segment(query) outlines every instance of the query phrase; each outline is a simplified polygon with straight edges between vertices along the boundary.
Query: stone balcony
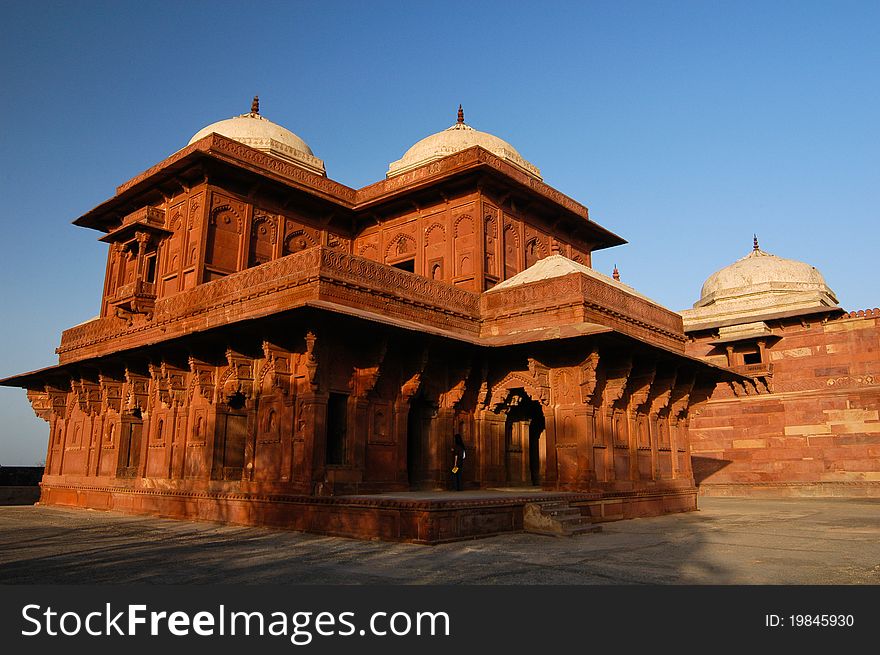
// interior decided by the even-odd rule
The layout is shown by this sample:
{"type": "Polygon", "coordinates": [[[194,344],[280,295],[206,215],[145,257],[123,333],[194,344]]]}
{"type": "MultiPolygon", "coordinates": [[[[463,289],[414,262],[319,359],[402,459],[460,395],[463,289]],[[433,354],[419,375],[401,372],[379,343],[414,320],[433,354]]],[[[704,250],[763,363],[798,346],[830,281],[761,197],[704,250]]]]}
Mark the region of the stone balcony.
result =
{"type": "Polygon", "coordinates": [[[115,316],[99,318],[64,331],[58,351],[60,364],[98,357],[240,322],[269,316],[305,306],[339,312],[467,340],[479,337],[480,295],[370,260],[318,246],[198,286],[170,296],[156,299],[154,287],[141,281],[121,287],[110,300],[114,307],[143,309],[144,303],[153,302],[152,311],[147,320],[131,323],[115,316]]]}
{"type": "Polygon", "coordinates": [[[773,364],[767,363],[758,363],[756,364],[747,364],[729,367],[735,372],[748,377],[768,377],[772,375],[773,364]]]}
{"type": "Polygon", "coordinates": [[[109,300],[109,304],[116,309],[133,314],[145,314],[153,311],[156,299],[156,289],[155,284],[138,279],[130,283],[120,286],[109,300]]]}

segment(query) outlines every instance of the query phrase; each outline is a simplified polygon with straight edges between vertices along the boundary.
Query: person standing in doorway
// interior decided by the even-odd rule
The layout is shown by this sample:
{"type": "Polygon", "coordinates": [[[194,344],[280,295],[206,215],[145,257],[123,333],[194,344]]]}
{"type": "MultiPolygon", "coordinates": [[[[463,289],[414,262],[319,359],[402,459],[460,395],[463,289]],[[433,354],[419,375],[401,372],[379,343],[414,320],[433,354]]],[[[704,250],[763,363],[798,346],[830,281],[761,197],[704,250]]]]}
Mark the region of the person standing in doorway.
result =
{"type": "Polygon", "coordinates": [[[461,435],[457,432],[454,436],[454,443],[452,449],[453,459],[453,463],[451,471],[452,475],[453,489],[459,492],[462,488],[462,473],[463,463],[466,457],[466,450],[461,435]]]}

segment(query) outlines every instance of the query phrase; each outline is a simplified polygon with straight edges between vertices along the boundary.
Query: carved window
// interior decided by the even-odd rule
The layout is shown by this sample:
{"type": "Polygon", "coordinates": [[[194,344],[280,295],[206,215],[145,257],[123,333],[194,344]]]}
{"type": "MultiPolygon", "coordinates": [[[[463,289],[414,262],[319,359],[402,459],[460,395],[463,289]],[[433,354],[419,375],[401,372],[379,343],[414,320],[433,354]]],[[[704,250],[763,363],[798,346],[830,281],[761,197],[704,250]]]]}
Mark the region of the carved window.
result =
{"type": "Polygon", "coordinates": [[[402,270],[412,273],[416,272],[415,271],[415,258],[407,259],[393,264],[393,267],[402,270]]]}
{"type": "Polygon", "coordinates": [[[519,272],[519,264],[520,248],[519,239],[514,226],[509,226],[504,229],[503,238],[504,260],[504,278],[507,279],[515,275],[519,272]]]}
{"type": "Polygon", "coordinates": [[[760,349],[756,346],[746,350],[742,353],[743,359],[743,364],[747,365],[754,364],[758,364],[762,363],[761,354],[760,349]]]}
{"type": "Polygon", "coordinates": [[[262,216],[254,218],[251,234],[248,257],[248,267],[254,267],[271,261],[273,254],[276,228],[270,217],[266,216],[262,216]]]}
{"type": "Polygon", "coordinates": [[[145,259],[144,280],[149,283],[154,283],[156,278],[157,264],[157,255],[155,251],[146,254],[145,259]]]}
{"type": "Polygon", "coordinates": [[[237,271],[239,254],[241,225],[240,220],[232,210],[228,208],[221,207],[214,211],[209,222],[206,249],[206,264],[212,267],[218,273],[231,273],[237,271]]]}
{"type": "Polygon", "coordinates": [[[537,240],[538,239],[531,239],[526,245],[526,268],[530,267],[542,258],[541,247],[537,240]]]}

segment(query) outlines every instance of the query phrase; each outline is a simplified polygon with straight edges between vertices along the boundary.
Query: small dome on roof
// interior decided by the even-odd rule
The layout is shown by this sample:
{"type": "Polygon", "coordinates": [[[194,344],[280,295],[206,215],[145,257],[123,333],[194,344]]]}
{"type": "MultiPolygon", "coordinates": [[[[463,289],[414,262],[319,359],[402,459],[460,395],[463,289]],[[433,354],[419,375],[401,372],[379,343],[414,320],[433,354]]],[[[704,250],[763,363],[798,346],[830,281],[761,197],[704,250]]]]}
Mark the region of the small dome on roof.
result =
{"type": "Polygon", "coordinates": [[[213,123],[201,129],[190,139],[189,145],[213,133],[216,133],[292,163],[321,176],[326,176],[323,160],[316,157],[305,141],[292,132],[260,115],[258,99],[256,96],[252,105],[251,112],[213,123]]]}
{"type": "Polygon", "coordinates": [[[727,302],[747,296],[767,295],[784,296],[805,292],[817,293],[829,299],[835,305],[837,300],[833,291],[828,287],[822,274],[814,267],[806,263],[776,256],[759,249],[756,240],[753,250],[746,256],[711,275],[703,284],[700,300],[694,304],[694,308],[705,307],[713,304],[727,302]]]}
{"type": "Polygon", "coordinates": [[[476,130],[464,122],[463,110],[460,105],[457,122],[447,129],[429,136],[419,141],[406,151],[402,158],[390,164],[386,177],[392,177],[474,146],[480,146],[511,164],[522,171],[541,180],[540,170],[527,161],[507,142],[491,134],[476,130]]]}
{"type": "Polygon", "coordinates": [[[742,324],[776,317],[801,315],[838,307],[838,300],[817,268],[806,263],[773,255],[760,249],[756,237],[750,254],[710,275],[703,285],[700,298],[691,309],[682,311],[686,330],[713,326],[742,324]]]}

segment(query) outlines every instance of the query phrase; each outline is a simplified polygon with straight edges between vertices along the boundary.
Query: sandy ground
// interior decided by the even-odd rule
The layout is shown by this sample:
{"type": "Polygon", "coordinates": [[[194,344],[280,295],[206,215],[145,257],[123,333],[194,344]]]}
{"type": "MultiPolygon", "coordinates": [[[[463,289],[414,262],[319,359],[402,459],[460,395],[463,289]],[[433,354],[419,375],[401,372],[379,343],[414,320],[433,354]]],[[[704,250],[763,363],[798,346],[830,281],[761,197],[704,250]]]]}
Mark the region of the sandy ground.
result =
{"type": "Polygon", "coordinates": [[[856,585],[880,583],[880,499],[774,499],[700,498],[698,512],[604,524],[602,533],[565,538],[520,533],[434,546],[390,543],[318,536],[296,532],[124,515],[118,513],[33,506],[0,506],[0,584],[152,583],[161,584],[239,583],[352,584],[656,584],[831,584],[856,585]]]}

